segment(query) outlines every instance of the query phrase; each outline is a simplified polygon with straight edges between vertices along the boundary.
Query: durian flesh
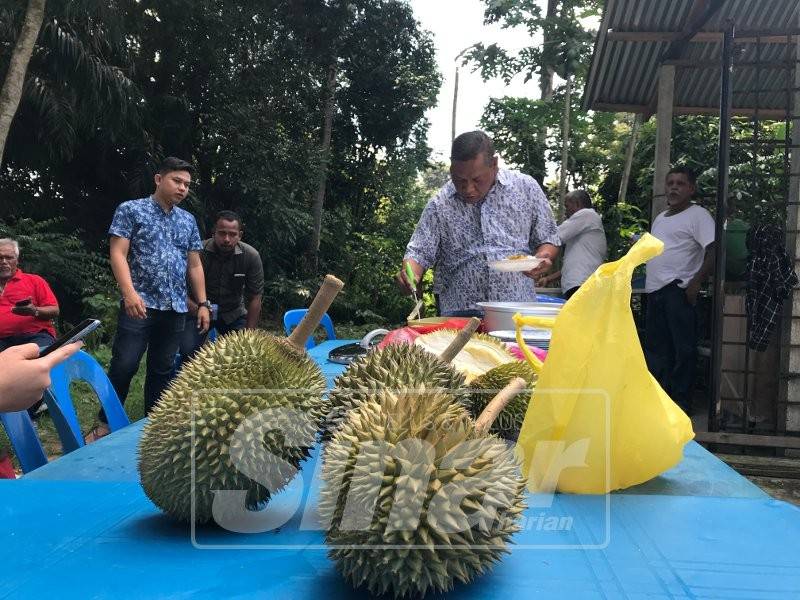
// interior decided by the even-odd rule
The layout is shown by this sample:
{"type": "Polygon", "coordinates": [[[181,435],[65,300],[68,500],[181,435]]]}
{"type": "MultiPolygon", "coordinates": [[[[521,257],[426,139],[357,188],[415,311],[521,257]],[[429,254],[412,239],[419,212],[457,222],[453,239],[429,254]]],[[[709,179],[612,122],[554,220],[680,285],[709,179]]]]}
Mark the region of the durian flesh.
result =
{"type": "Polygon", "coordinates": [[[518,521],[523,509],[523,482],[511,450],[497,436],[476,434],[473,420],[451,394],[424,389],[408,393],[377,392],[352,411],[326,448],[319,504],[320,517],[327,528],[326,541],[331,547],[329,554],[346,579],[356,587],[366,587],[370,593],[417,597],[451,589],[455,582],[467,582],[490,569],[506,550],[510,536],[519,529],[518,521]]]}
{"type": "Polygon", "coordinates": [[[161,397],[144,428],[139,447],[139,473],[144,492],[160,508],[182,522],[191,520],[191,501],[195,498],[195,522],[202,523],[213,519],[214,490],[240,490],[245,492],[247,505],[252,506],[268,500],[271,494],[283,488],[296,473],[301,461],[308,456],[327,409],[323,396],[326,387],[325,379],[316,363],[306,355],[293,349],[286,340],[260,331],[248,330],[228,334],[205,346],[186,364],[161,397]]]}
{"type": "MultiPolygon", "coordinates": [[[[467,343],[450,363],[464,375],[467,383],[500,365],[515,361],[515,357],[507,350],[504,344],[495,338],[484,334],[473,334],[467,343]]],[[[443,329],[420,336],[415,340],[415,344],[436,355],[440,356],[457,335],[458,331],[451,329],[443,329]]]]}

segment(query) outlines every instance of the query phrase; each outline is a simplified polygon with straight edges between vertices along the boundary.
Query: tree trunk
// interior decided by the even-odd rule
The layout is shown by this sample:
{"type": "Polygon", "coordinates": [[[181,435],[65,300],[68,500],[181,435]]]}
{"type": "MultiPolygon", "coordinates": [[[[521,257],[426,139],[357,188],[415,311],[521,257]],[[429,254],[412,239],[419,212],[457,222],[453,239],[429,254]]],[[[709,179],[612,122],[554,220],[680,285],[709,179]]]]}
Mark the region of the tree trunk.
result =
{"type": "MultiPolygon", "coordinates": [[[[553,94],[553,82],[555,71],[551,66],[545,66],[540,77],[540,81],[541,99],[547,101],[552,100],[553,94]]],[[[557,16],[558,0],[548,0],[548,4],[546,16],[547,19],[553,19],[557,16]]],[[[552,42],[545,31],[543,38],[543,48],[548,48],[548,44],[552,42]]]]}
{"type": "Polygon", "coordinates": [[[562,221],[564,213],[564,200],[566,193],[567,176],[570,141],[570,120],[571,104],[572,82],[572,75],[568,75],[565,87],[565,104],[563,117],[562,134],[562,151],[559,190],[558,220],[562,221]]]}
{"type": "Polygon", "coordinates": [[[312,206],[313,226],[311,242],[309,251],[314,269],[317,269],[321,235],[323,210],[330,155],[330,149],[332,134],[332,127],[336,86],[337,66],[335,59],[333,63],[329,66],[325,97],[323,137],[321,147],[321,162],[318,174],[318,183],[312,206]]]}
{"type": "Polygon", "coordinates": [[[28,65],[43,22],[46,0],[29,0],[21,31],[12,52],[8,69],[0,95],[0,165],[2,165],[5,146],[11,124],[20,102],[28,65]]]}
{"type": "Polygon", "coordinates": [[[629,138],[620,186],[617,203],[623,204],[626,200],[627,192],[635,149],[638,139],[639,130],[642,122],[642,113],[637,113],[634,118],[631,128],[630,138],[629,138]]]}

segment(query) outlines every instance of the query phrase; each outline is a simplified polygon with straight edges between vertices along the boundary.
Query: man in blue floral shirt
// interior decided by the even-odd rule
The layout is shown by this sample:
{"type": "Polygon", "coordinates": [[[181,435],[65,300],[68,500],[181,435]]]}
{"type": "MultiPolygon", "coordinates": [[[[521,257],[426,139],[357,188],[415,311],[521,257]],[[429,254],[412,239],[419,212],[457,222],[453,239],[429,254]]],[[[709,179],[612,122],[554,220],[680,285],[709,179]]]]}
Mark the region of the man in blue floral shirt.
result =
{"type": "MultiPolygon", "coordinates": [[[[537,182],[528,175],[499,168],[492,141],[483,131],[474,131],[459,135],[452,143],[450,180],[426,206],[408,245],[403,263],[409,264],[418,282],[427,269],[435,268],[434,291],[439,297],[439,313],[448,316],[478,313],[477,301],[535,301],[534,280],[550,270],[559,253],[560,242],[555,221],[546,196],[537,182]],[[517,254],[531,254],[544,260],[529,272],[501,272],[488,269],[488,262],[507,258],[517,254]]],[[[402,290],[411,293],[404,267],[396,277],[402,290]]]]}
{"type": "MultiPolygon", "coordinates": [[[[195,218],[188,212],[176,206],[188,195],[193,167],[185,161],[172,157],[164,160],[155,177],[155,191],[151,196],[122,203],[117,209],[109,229],[111,266],[122,296],[122,309],[119,313],[108,376],[123,404],[128,393],[131,380],[138,369],[141,358],[147,349],[147,368],[144,389],[145,413],[151,411],[170,379],[187,312],[187,277],[199,304],[197,326],[202,331],[209,329],[210,305],[206,296],[204,274],[199,255],[202,245],[195,218]]],[[[92,441],[108,433],[105,417],[101,410],[99,424],[87,437],[87,441],[92,441]]]]}

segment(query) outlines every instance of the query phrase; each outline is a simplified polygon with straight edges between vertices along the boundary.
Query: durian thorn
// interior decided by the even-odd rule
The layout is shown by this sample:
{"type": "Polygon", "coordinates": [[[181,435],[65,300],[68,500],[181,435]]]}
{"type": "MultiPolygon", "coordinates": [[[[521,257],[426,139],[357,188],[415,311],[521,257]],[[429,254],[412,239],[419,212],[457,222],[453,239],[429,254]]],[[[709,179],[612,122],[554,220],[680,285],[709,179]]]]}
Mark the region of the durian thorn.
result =
{"type": "Polygon", "coordinates": [[[479,435],[485,435],[488,431],[495,420],[511,399],[521,392],[525,390],[527,384],[523,378],[519,377],[515,377],[488,403],[486,407],[477,418],[475,424],[475,432],[479,435]]]}
{"type": "Polygon", "coordinates": [[[440,356],[441,360],[446,363],[450,363],[458,354],[468,342],[472,335],[481,324],[480,318],[472,317],[463,329],[459,331],[448,347],[444,350],[440,356]]]}
{"type": "Polygon", "coordinates": [[[344,283],[333,275],[327,274],[322,285],[316,295],[306,314],[301,321],[288,338],[289,343],[298,349],[304,351],[306,343],[313,332],[317,327],[328,309],[339,292],[343,288],[344,283]]]}

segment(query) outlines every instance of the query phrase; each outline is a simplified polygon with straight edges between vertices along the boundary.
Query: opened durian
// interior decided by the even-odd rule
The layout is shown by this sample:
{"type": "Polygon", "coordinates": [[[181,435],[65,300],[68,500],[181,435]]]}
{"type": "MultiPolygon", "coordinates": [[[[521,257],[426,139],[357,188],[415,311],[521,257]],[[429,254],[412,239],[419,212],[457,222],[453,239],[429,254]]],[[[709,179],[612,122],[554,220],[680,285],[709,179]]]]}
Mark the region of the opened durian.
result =
{"type": "MultiPolygon", "coordinates": [[[[461,351],[452,359],[451,364],[464,375],[468,385],[475,378],[481,376],[496,366],[516,361],[515,357],[507,350],[503,343],[493,337],[483,334],[473,334],[461,351]]],[[[422,335],[415,340],[415,344],[436,355],[441,355],[459,332],[450,328],[437,331],[422,335]]]]}
{"type": "Polygon", "coordinates": [[[356,587],[365,587],[373,594],[420,597],[428,593],[450,590],[456,582],[467,582],[490,569],[507,550],[510,536],[519,529],[518,520],[523,510],[523,482],[512,451],[498,437],[477,431],[473,420],[451,393],[422,389],[410,393],[379,391],[370,395],[350,413],[325,450],[319,510],[330,548],[329,555],[345,578],[356,587]]]}
{"type": "Polygon", "coordinates": [[[512,398],[492,425],[491,432],[507,439],[516,439],[522,425],[537,378],[536,374],[528,363],[523,361],[515,361],[498,366],[472,380],[469,385],[470,391],[468,402],[470,412],[474,417],[478,416],[497,393],[516,377],[522,377],[526,383],[526,388],[512,398]]]}
{"type": "Polygon", "coordinates": [[[326,429],[332,431],[340,424],[348,412],[358,405],[370,395],[382,390],[405,391],[423,387],[458,393],[464,383],[464,376],[453,367],[419,346],[404,344],[397,344],[373,351],[351,363],[347,370],[335,380],[334,387],[329,396],[331,411],[326,429]]]}
{"type": "Polygon", "coordinates": [[[331,412],[327,420],[324,435],[327,439],[349,412],[373,392],[386,390],[398,392],[410,391],[423,387],[457,394],[466,402],[466,391],[462,388],[465,378],[450,363],[467,342],[480,324],[480,319],[473,318],[451,338],[449,345],[437,356],[419,346],[407,344],[394,344],[370,353],[351,364],[345,373],[337,378],[330,396],[331,412]]]}
{"type": "Polygon", "coordinates": [[[341,282],[329,275],[304,319],[289,338],[281,338],[256,330],[233,332],[201,348],[163,393],[144,428],[139,447],[139,474],[144,491],[159,508],[179,520],[203,523],[214,518],[218,521],[228,513],[263,504],[294,477],[301,463],[309,454],[329,407],[324,397],[326,381],[319,367],[303,350],[305,338],[314,328],[341,286],[341,282]],[[230,491],[240,500],[237,507],[215,500],[215,494],[230,491]]]}

